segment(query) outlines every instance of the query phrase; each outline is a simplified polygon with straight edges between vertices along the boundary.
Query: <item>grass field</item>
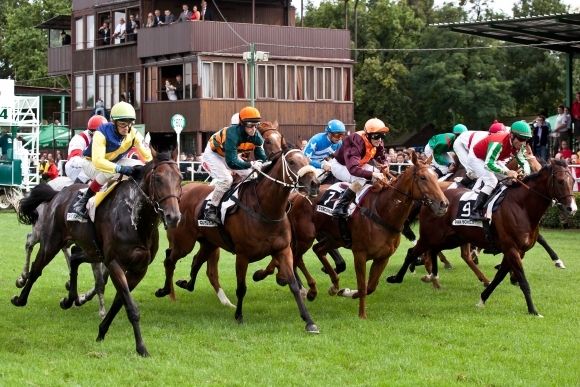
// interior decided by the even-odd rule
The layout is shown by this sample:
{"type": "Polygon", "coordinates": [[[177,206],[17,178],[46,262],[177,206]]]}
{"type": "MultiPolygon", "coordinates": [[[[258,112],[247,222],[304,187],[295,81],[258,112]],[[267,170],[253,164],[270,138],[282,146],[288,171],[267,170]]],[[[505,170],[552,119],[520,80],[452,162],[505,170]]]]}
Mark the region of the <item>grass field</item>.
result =
{"type": "MultiPolygon", "coordinates": [[[[27,306],[19,309],[11,305],[10,297],[20,292],[13,284],[23,268],[25,236],[30,227],[17,224],[15,213],[1,212],[0,220],[0,386],[410,386],[579,386],[578,348],[579,338],[580,266],[577,261],[578,231],[544,231],[544,235],[567,265],[567,270],[557,270],[539,245],[529,252],[524,262],[537,309],[545,318],[528,316],[522,292],[507,281],[498,287],[483,309],[475,308],[482,286],[454,250],[447,255],[456,268],[439,273],[444,290],[438,291],[419,280],[419,275],[408,275],[402,285],[387,284],[383,279],[397,270],[410,243],[404,241],[388,266],[377,291],[367,299],[369,320],[358,319],[358,301],[328,296],[326,290],[330,284],[313,254],[308,255],[307,264],[319,282],[319,297],[306,305],[322,333],[318,335],[307,334],[289,290],[276,285],[272,278],[256,284],[251,279],[251,273],[267,264],[267,260],[250,265],[247,294],[244,304],[244,325],[238,325],[233,318],[234,310],[220,305],[203,271],[193,294],[177,288],[178,302],[155,298],[154,292],[164,280],[163,261],[167,241],[162,233],[160,250],[146,277],[133,293],[141,313],[141,330],[151,358],[142,358],[135,353],[133,332],[124,312],[119,313],[104,342],[95,342],[100,321],[96,299],[81,308],[61,310],[58,302],[65,294],[66,266],[62,253],[48,266],[33,288],[27,306]]],[[[221,282],[231,301],[236,304],[233,256],[223,253],[220,265],[221,282]]],[[[343,250],[349,268],[342,275],[341,286],[356,288],[351,253],[343,250]]],[[[485,255],[480,260],[481,269],[492,279],[499,257],[485,255]]],[[[80,291],[91,287],[92,277],[89,265],[82,265],[80,275],[80,291]]],[[[178,263],[176,278],[188,277],[191,256],[178,263]]],[[[114,290],[109,282],[106,295],[107,307],[111,302],[114,290]]]]}

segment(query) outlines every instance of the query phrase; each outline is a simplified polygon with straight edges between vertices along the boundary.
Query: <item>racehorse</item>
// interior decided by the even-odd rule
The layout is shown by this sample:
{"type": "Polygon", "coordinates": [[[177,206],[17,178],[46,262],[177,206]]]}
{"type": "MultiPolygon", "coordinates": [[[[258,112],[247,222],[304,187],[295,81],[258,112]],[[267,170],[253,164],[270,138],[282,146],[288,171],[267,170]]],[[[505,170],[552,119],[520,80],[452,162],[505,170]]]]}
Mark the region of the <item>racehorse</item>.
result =
{"type": "Polygon", "coordinates": [[[239,323],[243,322],[242,305],[247,288],[245,279],[248,265],[270,255],[280,263],[280,271],[288,283],[297,303],[301,317],[306,323],[307,332],[318,333],[318,329],[311,318],[301,297],[293,268],[290,225],[286,213],[288,198],[292,189],[304,189],[308,196],[315,197],[319,191],[320,183],[315,174],[315,169],[309,165],[309,160],[297,149],[289,149],[285,146],[272,157],[272,164],[263,170],[260,177],[245,184],[239,189],[239,209],[225,218],[224,231],[227,236],[223,236],[218,227],[202,227],[198,222],[198,216],[206,199],[213,189],[206,185],[193,183],[183,196],[180,206],[183,216],[182,221],[177,228],[168,231],[169,248],[164,262],[166,278],[164,286],[156,291],[156,296],[161,297],[168,295],[175,300],[173,278],[176,262],[191,252],[198,240],[200,248],[192,263],[190,281],[178,280],[177,285],[190,291],[194,290],[197,274],[203,263],[211,259],[212,263],[208,263],[208,275],[212,281],[210,270],[215,270],[217,275],[217,261],[219,257],[219,247],[236,254],[237,300],[235,318],[239,323]]]}
{"type": "MultiPolygon", "coordinates": [[[[529,285],[524,273],[522,261],[526,252],[535,244],[539,233],[539,222],[555,198],[567,215],[572,215],[578,210],[572,190],[574,181],[564,161],[552,160],[550,164],[545,166],[538,172],[525,177],[522,182],[507,188],[504,200],[493,214],[493,220],[490,227],[495,247],[503,253],[503,258],[495,277],[482,293],[478,306],[482,307],[494,290],[511,270],[514,274],[524,295],[529,314],[539,315],[533,304],[529,285]]],[[[464,226],[453,226],[452,223],[457,213],[461,196],[465,193],[466,189],[452,189],[444,192],[450,203],[450,211],[444,217],[436,217],[422,208],[420,215],[420,237],[415,247],[409,249],[403,265],[397,275],[388,277],[387,283],[401,283],[410,264],[419,256],[428,251],[435,257],[441,250],[459,247],[467,241],[483,248],[493,248],[480,227],[464,226]]],[[[437,277],[437,260],[433,260],[433,276],[437,277]]]]}
{"type": "Polygon", "coordinates": [[[55,191],[47,185],[39,185],[32,190],[29,197],[23,200],[18,214],[21,222],[27,224],[42,223],[40,247],[30,273],[30,277],[19,296],[14,296],[10,301],[16,306],[25,306],[32,286],[42,273],[43,269],[65,245],[72,241],[84,251],[73,255],[71,261],[70,286],[69,296],[61,300],[61,307],[69,309],[78,298],[77,289],[78,266],[83,262],[103,262],[117,291],[109,311],[99,326],[97,341],[103,340],[116,314],[124,305],[134,331],[137,352],[144,357],[149,355],[142,338],[139,326],[140,313],[130,293],[144,277],[157,252],[159,239],[158,226],[161,218],[167,228],[176,227],[180,220],[179,203],[181,192],[181,175],[176,162],[177,149],[171,153],[158,153],[151,149],[153,160],[143,166],[136,166],[134,176],[121,182],[100,204],[96,213],[92,230],[92,222],[77,222],[67,221],[67,212],[82,185],[73,185],[60,192],[55,191]],[[38,218],[35,211],[39,204],[47,202],[45,217],[38,218]]]}
{"type": "MultiPolygon", "coordinates": [[[[341,235],[338,221],[316,210],[318,201],[329,187],[323,187],[316,201],[309,203],[305,200],[295,201],[295,207],[290,213],[295,242],[295,260],[298,264],[317,237],[320,241],[313,246],[313,250],[323,264],[332,281],[329,291],[331,295],[339,294],[346,297],[359,298],[359,317],[366,318],[366,296],[374,292],[381,274],[385,268],[391,255],[396,251],[400,241],[400,234],[413,202],[418,200],[424,203],[435,214],[441,216],[447,209],[448,203],[439,187],[436,174],[430,166],[431,157],[425,162],[419,160],[413,151],[412,156],[412,165],[392,184],[366,194],[353,216],[347,220],[347,226],[351,236],[358,290],[354,292],[345,289],[339,290],[339,277],[326,259],[326,254],[332,249],[348,246],[341,235]],[[366,281],[366,263],[369,259],[373,261],[370,271],[368,285],[366,281]]],[[[307,278],[310,287],[308,299],[313,299],[316,295],[315,281],[311,278],[307,278]]],[[[254,272],[254,279],[259,280],[271,273],[267,270],[254,272]]]]}

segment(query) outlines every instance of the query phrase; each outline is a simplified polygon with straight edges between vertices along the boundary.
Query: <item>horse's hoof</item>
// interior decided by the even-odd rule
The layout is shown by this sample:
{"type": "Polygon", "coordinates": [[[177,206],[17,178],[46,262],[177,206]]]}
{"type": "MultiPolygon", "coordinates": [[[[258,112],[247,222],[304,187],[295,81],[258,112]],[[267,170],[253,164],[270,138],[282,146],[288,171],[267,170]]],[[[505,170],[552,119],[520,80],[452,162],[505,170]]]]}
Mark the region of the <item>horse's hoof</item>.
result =
{"type": "Polygon", "coordinates": [[[235,317],[235,318],[239,325],[243,324],[243,317],[241,316],[239,317],[235,317]]]}
{"type": "Polygon", "coordinates": [[[17,296],[13,296],[11,299],[11,303],[15,306],[20,307],[21,305],[19,303],[19,297],[17,296]]]}
{"type": "Polygon", "coordinates": [[[476,306],[477,307],[483,308],[485,305],[484,301],[480,298],[480,300],[476,306]]]}
{"type": "Polygon", "coordinates": [[[301,287],[299,291],[301,298],[304,299],[307,297],[308,291],[308,290],[303,287],[301,287]]]}
{"type": "Polygon", "coordinates": [[[75,306],[79,307],[83,305],[87,302],[87,298],[86,300],[85,295],[81,295],[74,301],[75,306]]]}
{"type": "Polygon", "coordinates": [[[490,282],[483,282],[484,289],[485,288],[486,288],[492,283],[490,282]]]}
{"type": "Polygon", "coordinates": [[[136,348],[137,353],[143,357],[150,357],[150,355],[145,347],[144,346],[141,348],[136,348]]]}
{"type": "Polygon", "coordinates": [[[72,307],[73,303],[74,302],[69,301],[69,299],[65,297],[60,300],[60,307],[64,310],[70,309],[72,307]]]}
{"type": "Polygon", "coordinates": [[[18,288],[23,288],[26,283],[26,279],[24,279],[21,277],[16,280],[15,285],[18,288]]]}
{"type": "Polygon", "coordinates": [[[65,289],[68,291],[70,291],[70,280],[66,282],[65,285],[65,289]]]}
{"type": "Polygon", "coordinates": [[[310,324],[312,325],[306,325],[306,331],[309,333],[313,333],[317,334],[320,333],[320,332],[316,325],[314,324],[310,324]]]}
{"type": "Polygon", "coordinates": [[[286,280],[282,278],[276,277],[276,283],[280,286],[284,286],[288,285],[287,281],[286,280]]]}
{"type": "Polygon", "coordinates": [[[445,264],[445,269],[449,270],[453,269],[453,268],[452,264],[448,263],[450,264],[445,264]]]}
{"type": "Polygon", "coordinates": [[[189,287],[189,283],[187,280],[183,279],[176,281],[175,285],[176,284],[179,287],[186,290],[191,291],[189,292],[193,291],[193,288],[190,289],[189,287]]]}
{"type": "Polygon", "coordinates": [[[349,298],[353,298],[353,297],[356,292],[348,288],[343,288],[338,291],[337,295],[341,297],[349,298]]]}
{"type": "Polygon", "coordinates": [[[394,284],[398,284],[402,283],[402,280],[398,280],[397,277],[398,276],[390,276],[386,278],[386,282],[389,283],[394,284]]]}
{"type": "Polygon", "coordinates": [[[510,278],[510,283],[515,286],[519,286],[519,284],[517,280],[513,278],[510,278]]]}
{"type": "Polygon", "coordinates": [[[161,298],[167,295],[168,293],[169,292],[165,292],[163,288],[160,288],[155,291],[155,296],[159,298],[161,298]]]}
{"type": "Polygon", "coordinates": [[[97,338],[96,339],[97,342],[103,341],[105,339],[105,335],[103,334],[99,334],[97,338]]]}
{"type": "Polygon", "coordinates": [[[338,289],[333,285],[332,285],[328,288],[328,292],[330,296],[334,296],[338,293],[339,289],[338,289]]]}
{"type": "Polygon", "coordinates": [[[554,261],[555,265],[556,268],[565,269],[566,269],[565,265],[563,263],[559,258],[558,260],[554,261]]]}
{"type": "Polygon", "coordinates": [[[501,263],[496,265],[495,264],[494,269],[499,270],[501,266],[501,263]]]}
{"type": "Polygon", "coordinates": [[[317,295],[317,293],[313,292],[308,292],[306,297],[308,301],[314,301],[316,299],[317,295]]]}
{"type": "Polygon", "coordinates": [[[254,282],[258,282],[264,279],[265,278],[260,278],[259,272],[260,274],[261,270],[256,270],[258,271],[255,271],[252,277],[252,280],[253,278],[254,282]]]}
{"type": "Polygon", "coordinates": [[[336,274],[339,274],[345,271],[346,269],[346,263],[344,262],[340,262],[342,263],[337,263],[336,266],[335,270],[336,274]]]}

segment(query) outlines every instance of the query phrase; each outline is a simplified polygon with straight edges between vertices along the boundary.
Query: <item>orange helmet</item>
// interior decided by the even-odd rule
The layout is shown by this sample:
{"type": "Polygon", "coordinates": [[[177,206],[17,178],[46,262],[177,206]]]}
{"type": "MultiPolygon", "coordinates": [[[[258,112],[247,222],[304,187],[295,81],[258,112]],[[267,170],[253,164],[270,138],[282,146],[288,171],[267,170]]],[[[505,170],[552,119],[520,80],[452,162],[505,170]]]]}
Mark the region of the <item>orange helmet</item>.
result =
{"type": "Polygon", "coordinates": [[[89,119],[87,126],[88,130],[95,131],[100,125],[108,123],[107,119],[104,117],[99,115],[95,115],[89,119]]]}
{"type": "Polygon", "coordinates": [[[374,118],[370,119],[365,123],[364,130],[367,133],[387,133],[389,132],[389,128],[384,125],[383,121],[382,121],[377,118],[374,118]]]}
{"type": "Polygon", "coordinates": [[[240,123],[244,123],[248,121],[259,121],[261,120],[261,116],[259,112],[256,108],[248,106],[244,108],[240,111],[239,116],[240,123]]]}

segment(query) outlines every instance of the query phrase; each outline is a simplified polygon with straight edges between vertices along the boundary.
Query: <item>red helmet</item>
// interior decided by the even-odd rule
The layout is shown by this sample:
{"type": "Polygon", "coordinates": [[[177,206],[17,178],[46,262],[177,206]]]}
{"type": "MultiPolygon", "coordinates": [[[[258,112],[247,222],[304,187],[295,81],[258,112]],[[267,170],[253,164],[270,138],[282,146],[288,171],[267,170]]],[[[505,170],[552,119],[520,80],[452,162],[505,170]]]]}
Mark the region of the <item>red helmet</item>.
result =
{"type": "Polygon", "coordinates": [[[89,119],[87,126],[88,130],[95,131],[100,125],[108,123],[108,122],[105,117],[99,115],[95,115],[89,119]]]}
{"type": "Polygon", "coordinates": [[[503,123],[500,123],[496,120],[494,120],[494,123],[490,126],[489,131],[490,134],[503,133],[507,132],[507,129],[503,123]]]}

